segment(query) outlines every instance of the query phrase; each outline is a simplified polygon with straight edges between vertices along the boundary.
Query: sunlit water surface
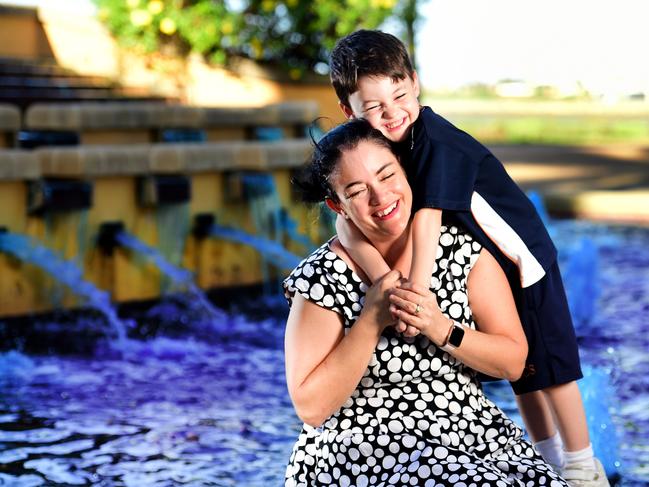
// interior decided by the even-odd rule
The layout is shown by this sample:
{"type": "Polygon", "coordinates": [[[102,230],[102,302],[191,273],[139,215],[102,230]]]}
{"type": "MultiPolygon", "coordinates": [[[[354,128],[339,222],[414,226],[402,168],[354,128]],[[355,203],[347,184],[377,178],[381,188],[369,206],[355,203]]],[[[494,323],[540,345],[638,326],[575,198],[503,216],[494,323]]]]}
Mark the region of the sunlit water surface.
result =
{"type": "MultiPolygon", "coordinates": [[[[282,342],[286,306],[280,301],[271,301],[265,320],[231,313],[209,323],[183,319],[179,330],[140,341],[130,341],[120,354],[103,346],[93,357],[28,356],[15,351],[0,354],[0,485],[211,486],[281,486],[286,462],[300,426],[289,401],[284,378],[282,342]]],[[[592,310],[587,302],[575,302],[581,314],[577,325],[584,365],[601,372],[607,383],[603,390],[584,391],[591,399],[590,404],[606,404],[616,435],[609,431],[593,432],[618,447],[615,455],[620,475],[619,485],[634,486],[649,485],[649,342],[649,229],[613,228],[577,222],[558,222],[553,225],[554,238],[562,252],[562,266],[567,281],[571,275],[589,277],[569,289],[598,295],[592,310]],[[569,258],[577,252],[586,255],[591,241],[599,264],[595,269],[587,258],[581,267],[569,258]]],[[[517,417],[508,384],[488,386],[489,392],[506,411],[517,417]]],[[[175,306],[162,304],[157,312],[168,319],[175,306]]]]}

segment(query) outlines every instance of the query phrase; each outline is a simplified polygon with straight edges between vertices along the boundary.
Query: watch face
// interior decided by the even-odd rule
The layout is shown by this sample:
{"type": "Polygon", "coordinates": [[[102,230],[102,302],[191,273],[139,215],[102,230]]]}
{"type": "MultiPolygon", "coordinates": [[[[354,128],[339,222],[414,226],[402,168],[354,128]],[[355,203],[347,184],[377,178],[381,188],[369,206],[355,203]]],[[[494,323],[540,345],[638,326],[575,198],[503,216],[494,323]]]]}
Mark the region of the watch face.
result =
{"type": "Polygon", "coordinates": [[[463,327],[455,325],[453,329],[449,338],[448,343],[454,347],[459,347],[463,339],[465,331],[463,327]]]}

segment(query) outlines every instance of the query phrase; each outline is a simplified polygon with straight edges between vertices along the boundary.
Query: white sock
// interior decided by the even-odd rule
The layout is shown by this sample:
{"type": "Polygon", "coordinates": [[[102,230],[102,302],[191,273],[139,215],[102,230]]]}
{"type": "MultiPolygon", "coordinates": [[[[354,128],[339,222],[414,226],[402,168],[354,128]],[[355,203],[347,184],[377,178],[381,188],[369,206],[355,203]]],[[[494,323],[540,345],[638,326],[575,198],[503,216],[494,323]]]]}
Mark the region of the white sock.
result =
{"type": "Polygon", "coordinates": [[[570,451],[564,451],[564,455],[566,464],[566,468],[571,467],[582,467],[582,468],[595,470],[596,468],[594,457],[594,453],[592,448],[592,444],[589,443],[588,447],[581,450],[569,452],[570,451]]]}
{"type": "Polygon", "coordinates": [[[554,435],[544,440],[534,443],[534,446],[545,461],[559,468],[563,467],[565,463],[563,445],[559,433],[556,431],[554,435]]]}

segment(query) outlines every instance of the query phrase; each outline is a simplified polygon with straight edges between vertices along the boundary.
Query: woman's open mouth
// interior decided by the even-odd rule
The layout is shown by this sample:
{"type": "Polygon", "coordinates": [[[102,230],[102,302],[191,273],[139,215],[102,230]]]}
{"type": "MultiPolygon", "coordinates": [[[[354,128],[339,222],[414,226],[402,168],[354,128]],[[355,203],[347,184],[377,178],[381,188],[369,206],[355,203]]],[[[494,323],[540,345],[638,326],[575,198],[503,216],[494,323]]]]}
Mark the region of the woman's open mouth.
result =
{"type": "Polygon", "coordinates": [[[374,213],[373,216],[381,220],[386,220],[392,218],[396,214],[399,207],[399,201],[397,200],[385,208],[374,213]]]}

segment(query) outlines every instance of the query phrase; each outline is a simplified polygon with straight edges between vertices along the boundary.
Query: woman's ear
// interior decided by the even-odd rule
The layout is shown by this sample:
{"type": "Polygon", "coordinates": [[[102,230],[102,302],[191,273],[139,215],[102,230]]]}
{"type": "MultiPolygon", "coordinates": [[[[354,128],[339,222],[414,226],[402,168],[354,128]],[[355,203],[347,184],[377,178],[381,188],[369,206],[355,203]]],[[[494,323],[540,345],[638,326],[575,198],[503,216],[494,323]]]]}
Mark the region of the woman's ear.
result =
{"type": "Polygon", "coordinates": [[[325,202],[328,207],[333,211],[341,215],[346,219],[348,219],[348,215],[342,209],[339,204],[335,202],[330,198],[325,198],[325,202]]]}

